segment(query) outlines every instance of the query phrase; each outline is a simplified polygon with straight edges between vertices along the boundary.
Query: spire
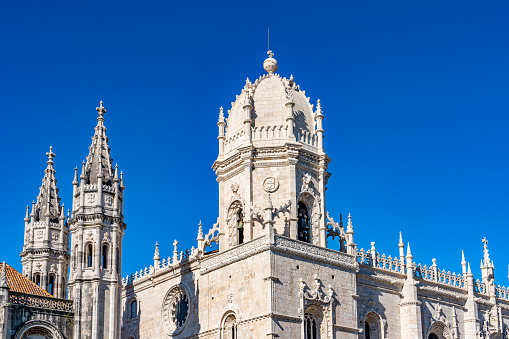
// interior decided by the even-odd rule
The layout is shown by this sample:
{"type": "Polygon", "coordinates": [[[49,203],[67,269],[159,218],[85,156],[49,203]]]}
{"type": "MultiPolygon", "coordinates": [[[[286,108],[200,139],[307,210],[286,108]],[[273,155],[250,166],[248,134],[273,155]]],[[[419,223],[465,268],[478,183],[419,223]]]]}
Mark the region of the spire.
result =
{"type": "Polygon", "coordinates": [[[45,154],[48,156],[47,166],[40,190],[39,194],[37,197],[37,201],[33,207],[34,221],[42,221],[48,216],[52,222],[58,222],[61,207],[60,204],[60,199],[58,194],[57,181],[55,178],[55,171],[53,167],[53,159],[55,156],[50,146],[50,151],[45,154]]]}
{"type": "Polygon", "coordinates": [[[74,178],[72,184],[74,185],[78,185],[79,181],[78,183],[78,168],[76,165],[75,169],[74,178]]]}
{"type": "Polygon", "coordinates": [[[482,241],[484,244],[484,257],[483,255],[484,261],[484,266],[489,267],[487,266],[492,266],[492,264],[490,260],[488,246],[488,240],[484,237],[482,240],[482,241]]]}
{"type": "Polygon", "coordinates": [[[0,274],[0,288],[8,288],[8,286],[6,274],[6,265],[5,261],[3,261],[2,268],[0,274]]]}
{"type": "Polygon", "coordinates": [[[27,224],[30,220],[29,213],[29,207],[27,204],[26,209],[26,215],[24,220],[27,224]]]}
{"type": "Polygon", "coordinates": [[[199,226],[197,240],[198,241],[202,241],[204,240],[204,236],[202,227],[202,223],[200,219],[199,226]]]}
{"type": "Polygon", "coordinates": [[[406,257],[409,258],[407,257],[413,258],[410,247],[410,245],[408,242],[407,248],[407,252],[406,257]]]}
{"type": "Polygon", "coordinates": [[[154,258],[152,259],[156,260],[160,260],[159,250],[159,246],[157,241],[155,247],[155,249],[154,258]]]}
{"type": "Polygon", "coordinates": [[[470,276],[472,274],[471,269],[470,263],[468,263],[468,267],[467,271],[470,276]]]}
{"type": "Polygon", "coordinates": [[[112,160],[110,156],[110,150],[108,146],[108,139],[106,135],[106,128],[104,125],[104,115],[107,110],[103,107],[103,103],[101,100],[100,107],[95,108],[100,116],[97,119],[98,122],[95,128],[95,132],[92,138],[92,143],[89,149],[89,154],[86,159],[85,174],[85,184],[95,184],[98,182],[97,178],[102,175],[103,183],[107,185],[111,185],[111,181],[113,178],[113,173],[112,160]]]}
{"type": "Polygon", "coordinates": [[[461,263],[462,269],[462,274],[465,275],[467,271],[466,270],[466,262],[464,252],[462,249],[462,259],[461,263]]]}

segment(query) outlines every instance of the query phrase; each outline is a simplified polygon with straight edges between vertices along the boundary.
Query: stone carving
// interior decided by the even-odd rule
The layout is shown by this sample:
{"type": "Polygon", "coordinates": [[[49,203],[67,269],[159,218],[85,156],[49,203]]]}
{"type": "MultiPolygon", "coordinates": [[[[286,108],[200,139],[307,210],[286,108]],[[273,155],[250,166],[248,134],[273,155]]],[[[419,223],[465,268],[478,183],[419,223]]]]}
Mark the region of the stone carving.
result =
{"type": "Polygon", "coordinates": [[[109,232],[105,232],[102,240],[102,243],[109,242],[107,243],[111,242],[111,237],[109,232]]]}
{"type": "Polygon", "coordinates": [[[56,265],[55,264],[51,264],[50,269],[50,273],[57,273],[56,265]]]}
{"type": "Polygon", "coordinates": [[[43,231],[37,231],[36,234],[36,239],[40,240],[41,239],[43,238],[43,231]]]}
{"type": "Polygon", "coordinates": [[[233,183],[231,186],[231,189],[234,195],[236,195],[237,194],[239,189],[239,185],[237,183],[233,183]]]}
{"type": "Polygon", "coordinates": [[[39,262],[35,264],[34,267],[34,272],[42,272],[42,264],[39,262]]]}
{"type": "Polygon", "coordinates": [[[279,181],[275,178],[271,176],[267,177],[266,177],[263,182],[263,188],[266,192],[271,193],[275,192],[278,190],[279,186],[279,181]]]}
{"type": "Polygon", "coordinates": [[[323,262],[355,270],[357,270],[358,266],[355,257],[339,252],[305,243],[276,235],[275,240],[275,247],[281,251],[309,258],[323,262]]]}
{"type": "Polygon", "coordinates": [[[186,325],[190,311],[191,305],[188,294],[184,285],[180,284],[171,288],[167,293],[163,301],[162,308],[162,321],[164,330],[168,336],[174,336],[180,333],[186,325]]]}
{"type": "Polygon", "coordinates": [[[88,231],[86,234],[85,239],[88,241],[92,241],[93,239],[93,233],[92,231],[88,231]]]}
{"type": "Polygon", "coordinates": [[[58,241],[59,239],[59,234],[55,232],[56,233],[52,233],[52,240],[54,241],[58,241]]]}
{"type": "Polygon", "coordinates": [[[113,197],[108,195],[105,195],[104,200],[106,206],[111,207],[113,204],[113,197]]]}
{"type": "Polygon", "coordinates": [[[87,193],[86,195],[86,199],[88,204],[93,204],[95,201],[95,194],[93,193],[87,193]]]}

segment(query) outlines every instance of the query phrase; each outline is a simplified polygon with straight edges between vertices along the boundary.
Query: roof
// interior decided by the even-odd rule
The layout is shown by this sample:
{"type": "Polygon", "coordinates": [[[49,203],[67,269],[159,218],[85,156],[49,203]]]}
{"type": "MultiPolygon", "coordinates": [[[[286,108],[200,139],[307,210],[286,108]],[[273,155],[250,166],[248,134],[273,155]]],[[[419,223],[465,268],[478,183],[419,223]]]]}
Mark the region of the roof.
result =
{"type": "MultiPolygon", "coordinates": [[[[53,297],[53,296],[30,280],[25,276],[7,264],[6,264],[6,271],[7,283],[11,291],[41,296],[49,297],[53,297]]],[[[3,264],[0,262],[0,271],[2,268],[3,264]]]]}

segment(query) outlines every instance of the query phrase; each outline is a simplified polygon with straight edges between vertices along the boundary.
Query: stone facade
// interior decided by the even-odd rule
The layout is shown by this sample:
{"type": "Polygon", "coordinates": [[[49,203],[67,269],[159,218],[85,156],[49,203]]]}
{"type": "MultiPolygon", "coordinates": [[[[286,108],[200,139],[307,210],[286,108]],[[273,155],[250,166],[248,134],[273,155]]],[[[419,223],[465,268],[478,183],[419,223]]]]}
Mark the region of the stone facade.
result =
{"type": "MultiPolygon", "coordinates": [[[[170,257],[161,259],[158,243],[150,265],[121,279],[122,241],[126,227],[123,218],[123,178],[113,166],[104,123],[104,106],[97,107],[99,117],[89,154],[80,174],[75,169],[72,212],[66,219],[60,206],[52,166],[53,154],[51,150],[40,198],[25,219],[26,237],[22,258],[25,276],[34,279],[34,264],[45,273],[58,257],[60,275],[67,271],[67,231],[71,234],[70,254],[68,308],[72,307],[72,329],[60,318],[51,318],[52,309],[43,309],[40,317],[48,319],[46,338],[59,337],[50,330],[55,327],[62,338],[204,338],[225,339],[254,338],[323,339],[327,338],[388,339],[424,338],[429,339],[509,339],[509,290],[495,284],[494,266],[489,256],[487,239],[483,239],[482,280],[474,280],[469,264],[462,259],[462,273],[456,274],[438,268],[435,259],[430,267],[414,263],[409,243],[406,247],[400,234],[397,257],[380,254],[372,242],[370,249],[358,249],[354,241],[354,227],[350,214],[344,226],[342,215],[335,219],[327,212],[325,191],[330,174],[327,170],[330,160],[324,150],[322,124],[324,116],[320,101],[314,106],[292,76],[286,78],[276,74],[278,65],[270,50],[263,66],[268,73],[252,82],[248,79],[225,117],[224,109],[220,109],[218,123],[218,156],[213,165],[219,187],[218,221],[207,230],[199,223],[195,247],[180,251],[176,240],[170,257]],[[65,252],[38,264],[37,250],[54,246],[65,252]],[[56,229],[56,217],[61,235],[56,243],[52,243],[53,235],[43,230],[41,243],[32,241],[39,228],[56,229]],[[339,241],[339,251],[327,248],[331,241],[339,241]],[[37,219],[44,214],[47,223],[37,219]]],[[[29,318],[9,305],[2,314],[3,325],[9,311],[9,322],[18,324],[15,330],[3,330],[1,338],[24,338],[21,328],[31,325],[29,318]]],[[[4,293],[3,302],[22,300],[4,293]]]]}

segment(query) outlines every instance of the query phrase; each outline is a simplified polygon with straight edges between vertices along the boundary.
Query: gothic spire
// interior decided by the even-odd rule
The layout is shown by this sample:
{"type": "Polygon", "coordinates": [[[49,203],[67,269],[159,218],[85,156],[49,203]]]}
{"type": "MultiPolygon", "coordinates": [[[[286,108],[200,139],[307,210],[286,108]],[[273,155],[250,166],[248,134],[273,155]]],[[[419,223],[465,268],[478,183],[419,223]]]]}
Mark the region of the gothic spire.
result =
{"type": "Polygon", "coordinates": [[[45,154],[48,156],[47,166],[40,190],[35,206],[35,210],[33,210],[35,221],[44,221],[48,216],[51,222],[58,222],[61,207],[60,204],[60,199],[58,194],[57,181],[55,178],[55,171],[53,167],[53,159],[55,156],[50,146],[50,151],[45,154]]]}
{"type": "Polygon", "coordinates": [[[7,287],[8,289],[8,286],[6,274],[6,264],[4,260],[2,266],[0,273],[0,287],[7,287]]]}
{"type": "Polygon", "coordinates": [[[110,156],[110,149],[108,146],[108,139],[106,135],[106,128],[104,125],[104,115],[107,111],[103,106],[103,102],[100,100],[100,107],[95,108],[100,116],[97,119],[98,122],[95,128],[95,132],[92,138],[92,143],[89,149],[89,154],[86,159],[85,174],[85,184],[97,184],[97,179],[100,175],[103,179],[103,183],[110,185],[113,178],[114,173],[112,164],[112,160],[110,156]]]}

